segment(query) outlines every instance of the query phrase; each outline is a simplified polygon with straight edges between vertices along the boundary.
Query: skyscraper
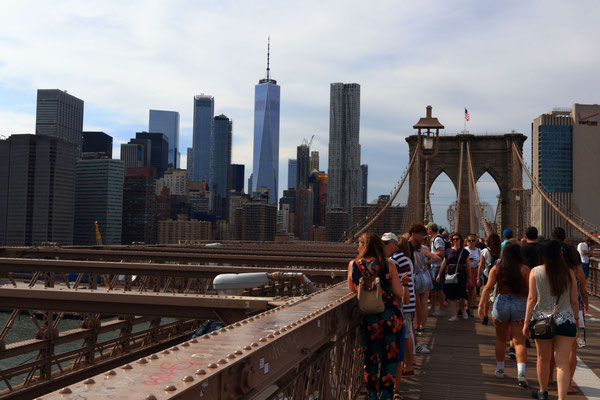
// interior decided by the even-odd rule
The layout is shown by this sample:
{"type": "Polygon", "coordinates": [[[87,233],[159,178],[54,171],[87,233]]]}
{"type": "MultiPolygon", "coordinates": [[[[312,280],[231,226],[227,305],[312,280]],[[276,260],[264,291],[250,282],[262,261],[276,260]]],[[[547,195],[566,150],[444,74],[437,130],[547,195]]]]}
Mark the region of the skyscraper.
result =
{"type": "Polygon", "coordinates": [[[122,224],[123,186],[125,170],[124,161],[113,159],[85,159],[77,161],[76,170],[75,212],[74,245],[96,245],[94,222],[97,221],[104,245],[121,245],[122,224]]]}
{"type": "Polygon", "coordinates": [[[310,149],[307,144],[303,144],[297,147],[297,163],[296,184],[296,188],[299,189],[301,184],[306,188],[308,188],[308,176],[310,172],[310,149]]]}
{"type": "Polygon", "coordinates": [[[130,168],[136,168],[150,166],[151,158],[151,141],[146,139],[132,139],[127,143],[121,144],[120,151],[120,158],[125,164],[125,169],[130,168]]]}
{"type": "Polygon", "coordinates": [[[231,184],[231,156],[232,134],[232,121],[222,114],[214,118],[214,130],[211,139],[210,150],[210,166],[209,185],[212,198],[213,210],[218,219],[226,219],[228,210],[228,197],[231,184]]]}
{"type": "Polygon", "coordinates": [[[368,164],[362,164],[360,165],[361,175],[361,205],[366,205],[368,202],[367,198],[368,182],[368,164]]]}
{"type": "Polygon", "coordinates": [[[319,152],[317,151],[311,151],[310,158],[310,166],[309,168],[310,172],[315,171],[313,170],[319,171],[319,152]]]}
{"type": "Polygon", "coordinates": [[[192,177],[193,175],[193,148],[187,148],[187,158],[186,163],[188,175],[188,180],[193,181],[192,177]]]}
{"type": "Polygon", "coordinates": [[[278,192],[279,150],[280,93],[280,87],[275,80],[270,78],[270,42],[267,54],[267,61],[266,78],[259,81],[255,88],[254,142],[253,159],[253,193],[265,188],[269,191],[269,204],[277,204],[278,192]]]}
{"type": "Polygon", "coordinates": [[[348,226],[350,226],[352,207],[360,204],[361,198],[359,129],[360,123],[360,85],[355,83],[346,84],[342,83],[332,83],[330,90],[330,124],[329,143],[327,205],[327,210],[343,210],[348,216],[348,226]]]}
{"type": "Polygon", "coordinates": [[[143,167],[141,168],[131,168],[126,171],[123,190],[122,233],[122,240],[123,244],[130,244],[133,242],[143,242],[148,244],[152,244],[156,242],[157,230],[157,201],[155,192],[156,190],[156,173],[154,167],[143,167]]]}
{"type": "Polygon", "coordinates": [[[84,110],[84,102],[62,90],[56,89],[38,89],[37,94],[36,123],[36,134],[57,137],[67,142],[75,144],[77,149],[78,158],[80,158],[82,149],[83,116],[84,110]]]}
{"type": "Polygon", "coordinates": [[[193,171],[191,179],[194,181],[207,181],[210,173],[210,142],[213,131],[214,117],[214,100],[213,96],[201,94],[194,97],[193,138],[193,160],[192,169],[193,171]]]}
{"type": "Polygon", "coordinates": [[[162,133],[168,137],[169,146],[168,151],[168,167],[178,169],[180,161],[179,142],[179,136],[180,116],[178,112],[173,111],[153,110],[149,110],[149,132],[154,133],[162,133]]]}
{"type": "Polygon", "coordinates": [[[288,189],[295,188],[296,188],[297,174],[297,160],[295,159],[288,159],[288,189]]]}
{"type": "MultiPolygon", "coordinates": [[[[532,125],[532,172],[541,187],[555,204],[579,223],[581,222],[575,215],[590,223],[584,227],[589,230],[594,226],[600,226],[600,214],[597,210],[597,199],[600,195],[600,181],[590,178],[586,171],[593,171],[597,163],[597,153],[600,146],[599,105],[575,104],[569,109],[558,109],[534,119],[532,125]]],[[[539,229],[541,234],[548,237],[555,226],[561,226],[567,230],[568,236],[580,234],[571,228],[558,213],[548,205],[535,188],[531,196],[531,223],[539,229]]]]}
{"type": "Polygon", "coordinates": [[[156,170],[156,178],[162,178],[168,167],[168,153],[169,145],[168,138],[165,134],[161,133],[137,132],[136,135],[136,139],[151,140],[151,151],[150,166],[153,166],[156,170]]]}
{"type": "Polygon", "coordinates": [[[26,134],[10,136],[7,140],[0,140],[0,246],[34,246],[46,241],[56,242],[62,245],[72,244],[73,237],[75,190],[75,164],[78,152],[75,144],[66,142],[56,137],[26,134]]]}
{"type": "Polygon", "coordinates": [[[113,138],[109,135],[103,132],[91,132],[83,132],[82,141],[82,153],[95,153],[96,156],[101,157],[112,158],[112,154],[113,138]]]}
{"type": "Polygon", "coordinates": [[[242,164],[231,164],[231,189],[238,193],[244,193],[244,186],[245,166],[242,164]]]}

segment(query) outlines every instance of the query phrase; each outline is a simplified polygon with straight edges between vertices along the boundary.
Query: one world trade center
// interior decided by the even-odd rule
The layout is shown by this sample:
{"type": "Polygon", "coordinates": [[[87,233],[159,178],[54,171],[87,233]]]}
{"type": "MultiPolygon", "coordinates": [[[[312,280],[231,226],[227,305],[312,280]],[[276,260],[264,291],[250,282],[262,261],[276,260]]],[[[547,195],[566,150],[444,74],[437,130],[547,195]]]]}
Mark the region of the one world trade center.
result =
{"type": "Polygon", "coordinates": [[[253,161],[253,174],[252,191],[257,192],[269,191],[269,204],[277,204],[278,192],[279,148],[280,97],[280,87],[275,80],[270,78],[270,42],[268,46],[266,78],[259,81],[255,88],[254,138],[253,161]]]}

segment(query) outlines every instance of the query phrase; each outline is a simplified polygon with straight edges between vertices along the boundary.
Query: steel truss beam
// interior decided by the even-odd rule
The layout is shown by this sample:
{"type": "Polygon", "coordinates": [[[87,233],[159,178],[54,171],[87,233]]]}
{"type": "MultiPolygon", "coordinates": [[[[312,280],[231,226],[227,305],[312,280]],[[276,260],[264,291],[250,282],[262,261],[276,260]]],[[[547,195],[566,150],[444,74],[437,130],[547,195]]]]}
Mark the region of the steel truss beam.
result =
{"type": "MultiPolygon", "coordinates": [[[[49,394],[44,399],[67,399],[71,398],[104,399],[110,394],[110,398],[183,399],[253,399],[290,390],[289,381],[297,372],[301,379],[321,380],[320,387],[335,388],[339,392],[326,394],[323,390],[318,398],[354,398],[356,393],[350,393],[360,385],[352,385],[348,377],[360,377],[361,362],[345,362],[336,367],[332,354],[348,353],[346,360],[361,360],[360,351],[356,346],[356,341],[345,340],[350,334],[355,338],[359,319],[356,312],[355,295],[348,293],[346,282],[281,306],[172,348],[168,351],[139,360],[135,363],[49,394]],[[303,372],[311,362],[320,363],[312,372],[311,378],[303,372]],[[332,346],[332,343],[345,341],[345,346],[332,346]],[[331,356],[323,358],[326,351],[331,356]]],[[[298,386],[304,387],[311,382],[298,382],[298,386]]]]}
{"type": "Polygon", "coordinates": [[[88,289],[46,288],[25,288],[20,285],[16,287],[5,286],[0,291],[0,301],[1,307],[63,312],[114,314],[204,319],[222,319],[226,322],[234,322],[242,318],[248,313],[254,313],[269,308],[269,302],[272,298],[234,296],[202,295],[193,295],[169,293],[127,292],[88,289]]]}

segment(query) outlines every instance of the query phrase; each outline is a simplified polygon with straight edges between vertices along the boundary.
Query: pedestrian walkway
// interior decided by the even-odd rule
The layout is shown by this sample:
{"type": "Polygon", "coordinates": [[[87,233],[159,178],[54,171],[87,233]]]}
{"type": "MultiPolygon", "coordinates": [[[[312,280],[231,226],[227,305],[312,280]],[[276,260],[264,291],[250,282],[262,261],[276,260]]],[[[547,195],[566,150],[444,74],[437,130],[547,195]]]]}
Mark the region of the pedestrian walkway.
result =
{"type": "MultiPolygon", "coordinates": [[[[536,372],[536,356],[534,344],[528,351],[527,374],[530,388],[525,390],[517,386],[517,372],[516,361],[506,357],[504,379],[495,378],[496,363],[494,354],[495,332],[491,320],[488,326],[483,326],[478,318],[448,322],[446,316],[437,318],[430,317],[424,334],[418,337],[419,341],[426,343],[431,349],[431,354],[416,355],[415,377],[403,377],[402,387],[405,399],[410,400],[422,399],[453,400],[474,399],[478,400],[517,399],[531,398],[531,388],[538,388],[536,372]]],[[[590,301],[590,309],[586,321],[588,325],[586,347],[578,351],[579,363],[575,378],[580,394],[569,395],[569,399],[579,399],[600,400],[600,299],[592,297],[590,301]]],[[[550,399],[557,399],[555,384],[549,388],[550,399]]]]}

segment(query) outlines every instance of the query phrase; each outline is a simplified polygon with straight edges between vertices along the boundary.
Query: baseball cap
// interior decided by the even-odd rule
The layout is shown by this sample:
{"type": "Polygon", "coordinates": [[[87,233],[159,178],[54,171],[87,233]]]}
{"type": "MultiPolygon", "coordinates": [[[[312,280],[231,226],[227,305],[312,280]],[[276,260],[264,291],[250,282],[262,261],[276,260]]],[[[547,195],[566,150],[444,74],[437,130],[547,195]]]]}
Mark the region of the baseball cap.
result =
{"type": "Polygon", "coordinates": [[[513,237],[513,231],[510,229],[508,228],[503,231],[503,236],[510,239],[511,238],[513,237]]]}
{"type": "Polygon", "coordinates": [[[449,233],[446,231],[444,231],[441,235],[443,239],[447,239],[449,237],[449,233]]]}
{"type": "Polygon", "coordinates": [[[435,223],[434,222],[430,222],[425,226],[427,229],[431,229],[435,232],[438,232],[438,225],[435,223]]]}
{"type": "Polygon", "coordinates": [[[399,240],[396,234],[395,234],[391,232],[387,232],[389,233],[384,233],[381,238],[382,241],[393,241],[398,242],[399,240]]]}

